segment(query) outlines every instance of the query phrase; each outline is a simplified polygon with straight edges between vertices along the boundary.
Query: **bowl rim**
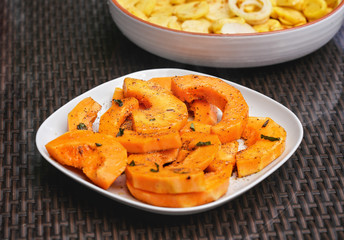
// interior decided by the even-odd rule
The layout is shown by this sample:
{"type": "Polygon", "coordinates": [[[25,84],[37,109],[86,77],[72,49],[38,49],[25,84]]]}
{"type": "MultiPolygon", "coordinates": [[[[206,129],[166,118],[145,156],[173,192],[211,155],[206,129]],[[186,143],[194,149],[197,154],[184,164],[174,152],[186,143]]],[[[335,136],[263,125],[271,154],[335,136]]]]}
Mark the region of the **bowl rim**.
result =
{"type": "Polygon", "coordinates": [[[160,30],[177,33],[178,34],[194,36],[207,37],[225,38],[232,37],[230,38],[247,37],[256,37],[274,35],[289,33],[295,31],[297,31],[317,25],[323,22],[323,20],[330,18],[337,13],[342,10],[344,14],[344,0],[341,0],[340,4],[334,8],[331,12],[320,18],[302,25],[297,26],[286,29],[283,29],[274,31],[262,32],[248,33],[226,34],[206,33],[190,32],[179,30],[169,28],[165,27],[149,22],[134,15],[127,10],[119,4],[117,0],[108,0],[109,4],[110,4],[117,8],[125,14],[134,20],[147,25],[152,28],[156,28],[160,30]]]}

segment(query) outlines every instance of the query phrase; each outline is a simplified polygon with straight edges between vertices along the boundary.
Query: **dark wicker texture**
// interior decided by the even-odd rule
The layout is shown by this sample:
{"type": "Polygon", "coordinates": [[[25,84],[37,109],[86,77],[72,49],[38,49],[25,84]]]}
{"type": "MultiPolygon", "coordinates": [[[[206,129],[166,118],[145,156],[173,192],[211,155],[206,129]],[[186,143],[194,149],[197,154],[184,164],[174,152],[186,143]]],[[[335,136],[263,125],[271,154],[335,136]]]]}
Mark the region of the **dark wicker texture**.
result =
{"type": "Polygon", "coordinates": [[[318,51],[295,61],[268,67],[245,69],[226,69],[206,68],[176,63],[155,56],[135,46],[122,35],[110,17],[105,0],[24,1],[14,0],[1,0],[0,5],[0,205],[0,239],[231,239],[344,239],[344,102],[343,93],[344,75],[344,26],[332,40],[318,51]],[[161,67],[178,67],[208,73],[239,83],[269,96],[291,109],[302,121],[304,128],[304,138],[299,148],[289,161],[259,185],[237,198],[213,210],[194,215],[178,217],[151,214],[122,205],[97,194],[68,178],[47,163],[40,155],[35,146],[35,134],[41,123],[58,108],[76,96],[99,84],[128,73],[140,70],[161,67]]]}

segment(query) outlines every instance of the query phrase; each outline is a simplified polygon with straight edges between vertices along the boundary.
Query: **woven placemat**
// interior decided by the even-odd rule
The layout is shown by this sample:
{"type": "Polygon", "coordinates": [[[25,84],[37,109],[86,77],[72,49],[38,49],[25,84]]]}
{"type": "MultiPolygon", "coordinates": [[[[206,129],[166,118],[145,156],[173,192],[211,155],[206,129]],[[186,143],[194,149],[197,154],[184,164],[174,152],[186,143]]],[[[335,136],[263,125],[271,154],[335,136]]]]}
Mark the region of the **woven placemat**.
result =
{"type": "Polygon", "coordinates": [[[231,239],[344,239],[344,102],[343,93],[344,75],[344,26],[330,42],[316,52],[295,61],[268,67],[245,69],[224,69],[197,67],[169,61],[153,55],[137,47],[123,36],[110,18],[105,0],[99,1],[66,0],[62,1],[37,1],[2,0],[0,4],[0,197],[0,239],[231,239]],[[172,216],[156,215],[128,207],[97,194],[67,177],[48,164],[40,155],[35,146],[35,134],[41,123],[58,108],[76,96],[108,80],[139,70],[165,67],[185,68],[218,76],[246,86],[269,96],[292,110],[301,119],[304,129],[304,138],[298,150],[280,169],[254,188],[230,202],[210,211],[188,216],[172,216]]]}

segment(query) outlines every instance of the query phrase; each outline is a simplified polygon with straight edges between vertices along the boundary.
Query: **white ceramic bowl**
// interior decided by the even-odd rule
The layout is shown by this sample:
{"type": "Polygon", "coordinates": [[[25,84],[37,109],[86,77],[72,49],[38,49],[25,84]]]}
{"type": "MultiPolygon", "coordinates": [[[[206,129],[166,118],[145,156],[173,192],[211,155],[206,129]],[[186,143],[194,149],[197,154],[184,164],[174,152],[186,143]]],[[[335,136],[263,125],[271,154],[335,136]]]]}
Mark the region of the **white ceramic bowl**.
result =
{"type": "Polygon", "coordinates": [[[154,54],[167,59],[188,64],[212,67],[235,68],[265,66],[284,62],[296,59],[306,55],[318,49],[327,43],[338,31],[343,23],[344,15],[344,0],[329,14],[322,18],[307,24],[294,28],[272,32],[228,35],[211,34],[193,33],[173,30],[155,25],[136,17],[123,8],[116,2],[108,0],[108,4],[111,15],[116,24],[123,34],[134,43],[140,47],[154,54]]]}

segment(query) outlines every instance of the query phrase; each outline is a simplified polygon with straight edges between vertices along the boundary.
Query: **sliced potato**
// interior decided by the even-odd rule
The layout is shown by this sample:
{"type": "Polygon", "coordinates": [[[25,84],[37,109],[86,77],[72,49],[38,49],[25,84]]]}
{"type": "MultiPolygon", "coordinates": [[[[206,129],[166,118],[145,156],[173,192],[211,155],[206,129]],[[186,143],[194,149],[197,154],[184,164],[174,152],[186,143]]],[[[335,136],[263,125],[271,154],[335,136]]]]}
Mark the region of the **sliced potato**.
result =
{"type": "Polygon", "coordinates": [[[211,24],[208,20],[204,19],[201,19],[197,20],[188,20],[184,21],[181,25],[182,30],[185,31],[192,32],[205,33],[209,33],[209,29],[211,25],[211,24]]]}
{"type": "Polygon", "coordinates": [[[206,15],[209,11],[209,7],[207,2],[205,1],[193,1],[195,2],[190,2],[188,3],[177,5],[175,9],[175,15],[181,20],[191,20],[198,19],[206,15]]]}

